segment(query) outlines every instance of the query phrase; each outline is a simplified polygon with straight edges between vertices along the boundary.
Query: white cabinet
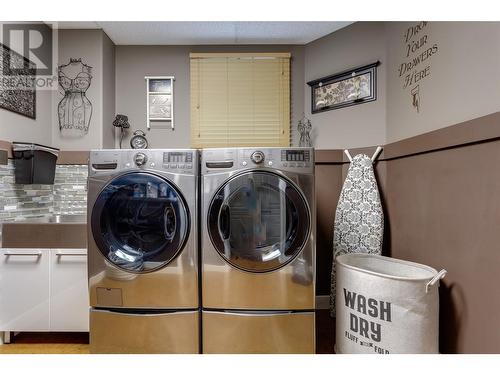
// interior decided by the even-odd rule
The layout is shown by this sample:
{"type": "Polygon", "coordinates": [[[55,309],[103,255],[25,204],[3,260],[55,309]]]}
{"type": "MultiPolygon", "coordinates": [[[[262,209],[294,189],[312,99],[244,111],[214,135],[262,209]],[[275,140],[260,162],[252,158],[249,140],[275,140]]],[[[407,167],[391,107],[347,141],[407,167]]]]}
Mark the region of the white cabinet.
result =
{"type": "Polygon", "coordinates": [[[88,331],[89,303],[87,281],[87,249],[15,249],[1,248],[0,256],[0,331],[88,331]]]}
{"type": "Polygon", "coordinates": [[[44,249],[0,249],[0,331],[8,331],[12,330],[23,331],[44,331],[49,330],[50,324],[49,314],[50,310],[49,277],[49,264],[50,252],[44,249]]]}
{"type": "Polygon", "coordinates": [[[50,331],[89,331],[89,302],[87,278],[87,253],[86,249],[51,249],[50,266],[51,271],[50,280],[50,331]]]}

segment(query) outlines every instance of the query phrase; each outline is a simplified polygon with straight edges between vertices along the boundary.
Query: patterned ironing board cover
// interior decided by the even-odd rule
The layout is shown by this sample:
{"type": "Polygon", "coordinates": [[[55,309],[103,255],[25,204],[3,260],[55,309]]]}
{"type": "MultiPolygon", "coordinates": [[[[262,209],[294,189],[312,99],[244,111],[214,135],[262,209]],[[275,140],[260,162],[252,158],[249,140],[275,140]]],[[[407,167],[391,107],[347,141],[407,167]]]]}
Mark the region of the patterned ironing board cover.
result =
{"type": "Polygon", "coordinates": [[[335,258],[339,255],[349,253],[360,253],[381,254],[383,239],[383,211],[372,161],[367,155],[359,154],[353,158],[343,185],[335,215],[333,247],[333,263],[331,279],[330,309],[331,315],[335,317],[335,289],[336,285],[335,274],[335,258]]]}

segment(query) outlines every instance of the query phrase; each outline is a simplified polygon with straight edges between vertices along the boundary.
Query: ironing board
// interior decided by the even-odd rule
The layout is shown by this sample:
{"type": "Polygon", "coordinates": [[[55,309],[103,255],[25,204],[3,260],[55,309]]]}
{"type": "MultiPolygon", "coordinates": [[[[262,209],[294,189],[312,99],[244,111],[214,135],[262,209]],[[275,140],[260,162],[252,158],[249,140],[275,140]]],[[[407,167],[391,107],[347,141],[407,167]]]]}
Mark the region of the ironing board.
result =
{"type": "Polygon", "coordinates": [[[357,154],[352,160],[347,150],[346,153],[351,160],[346,178],[344,182],[335,215],[333,246],[333,262],[331,280],[330,309],[331,317],[335,316],[335,290],[336,285],[335,274],[335,260],[338,255],[349,253],[358,253],[381,254],[383,238],[383,211],[373,167],[373,160],[379,151],[371,158],[364,154],[357,154]]]}

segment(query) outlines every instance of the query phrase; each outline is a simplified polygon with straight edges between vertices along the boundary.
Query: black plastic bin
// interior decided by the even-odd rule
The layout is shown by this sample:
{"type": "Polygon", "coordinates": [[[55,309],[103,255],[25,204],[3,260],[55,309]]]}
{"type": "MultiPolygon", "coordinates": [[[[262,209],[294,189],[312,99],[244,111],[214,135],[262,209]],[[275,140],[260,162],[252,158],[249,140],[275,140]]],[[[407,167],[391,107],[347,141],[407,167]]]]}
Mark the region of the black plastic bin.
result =
{"type": "Polygon", "coordinates": [[[12,143],[15,171],[15,184],[53,184],[55,175],[56,161],[59,153],[59,149],[32,143],[18,142],[14,142],[12,143]]]}

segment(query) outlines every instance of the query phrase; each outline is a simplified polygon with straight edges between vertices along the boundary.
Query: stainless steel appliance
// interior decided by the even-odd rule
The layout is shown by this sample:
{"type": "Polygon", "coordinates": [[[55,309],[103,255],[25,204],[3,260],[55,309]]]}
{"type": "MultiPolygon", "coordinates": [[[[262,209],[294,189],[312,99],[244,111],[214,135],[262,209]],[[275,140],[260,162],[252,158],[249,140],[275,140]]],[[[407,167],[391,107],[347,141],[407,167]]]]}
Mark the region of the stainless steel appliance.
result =
{"type": "Polygon", "coordinates": [[[233,148],[229,149],[204,149],[202,153],[202,316],[203,325],[202,344],[204,353],[315,353],[315,213],[314,190],[314,154],[312,148],[233,148]]]}
{"type": "Polygon", "coordinates": [[[198,239],[197,214],[199,167],[199,155],[197,150],[171,150],[148,149],[144,150],[96,150],[90,152],[88,187],[88,268],[90,299],[90,347],[92,353],[199,353],[199,312],[197,243],[198,239]]]}

